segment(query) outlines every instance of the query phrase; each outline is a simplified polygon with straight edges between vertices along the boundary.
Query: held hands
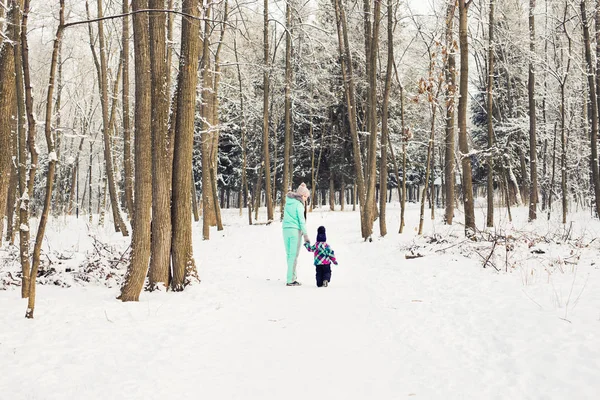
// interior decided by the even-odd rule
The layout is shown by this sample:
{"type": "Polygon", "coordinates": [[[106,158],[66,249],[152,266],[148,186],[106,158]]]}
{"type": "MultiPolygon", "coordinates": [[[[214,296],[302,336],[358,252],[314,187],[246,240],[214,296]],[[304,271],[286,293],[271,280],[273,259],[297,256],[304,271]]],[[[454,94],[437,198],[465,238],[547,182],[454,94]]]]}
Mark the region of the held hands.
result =
{"type": "Polygon", "coordinates": [[[310,240],[308,234],[305,233],[303,236],[304,242],[306,243],[310,243],[310,240]]]}

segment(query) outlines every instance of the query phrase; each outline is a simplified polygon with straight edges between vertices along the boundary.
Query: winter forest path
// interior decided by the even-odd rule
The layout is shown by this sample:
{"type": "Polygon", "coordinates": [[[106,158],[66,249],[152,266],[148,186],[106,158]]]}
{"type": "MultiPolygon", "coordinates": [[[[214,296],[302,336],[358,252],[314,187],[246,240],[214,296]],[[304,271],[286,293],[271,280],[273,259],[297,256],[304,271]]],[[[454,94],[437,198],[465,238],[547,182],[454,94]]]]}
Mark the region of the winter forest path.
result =
{"type": "Polygon", "coordinates": [[[118,290],[92,286],[64,289],[40,286],[36,320],[23,319],[24,308],[16,290],[0,292],[0,399],[8,392],[10,399],[200,399],[403,399],[592,399],[600,390],[597,373],[600,368],[600,270],[592,266],[578,274],[585,277],[585,287],[568,274],[553,284],[524,285],[518,272],[498,273],[491,268],[483,269],[480,261],[449,253],[427,253],[425,257],[407,260],[403,256],[415,239],[416,210],[410,210],[406,234],[395,234],[396,210],[390,210],[388,235],[365,244],[359,236],[358,212],[311,212],[306,225],[312,242],[320,225],[326,226],[328,240],[338,259],[329,288],[316,288],[311,254],[302,248],[298,264],[299,287],[285,287],[285,259],[280,223],[248,227],[245,217],[224,213],[225,231],[211,231],[211,241],[201,241],[201,226],[194,226],[194,250],[202,282],[181,293],[143,293],[139,303],[122,303],[115,300],[118,290]],[[583,287],[578,306],[569,311],[570,323],[559,318],[565,312],[554,302],[565,303],[568,288],[575,282],[577,293],[583,287]],[[26,373],[33,377],[32,385],[20,385],[26,373]]]}

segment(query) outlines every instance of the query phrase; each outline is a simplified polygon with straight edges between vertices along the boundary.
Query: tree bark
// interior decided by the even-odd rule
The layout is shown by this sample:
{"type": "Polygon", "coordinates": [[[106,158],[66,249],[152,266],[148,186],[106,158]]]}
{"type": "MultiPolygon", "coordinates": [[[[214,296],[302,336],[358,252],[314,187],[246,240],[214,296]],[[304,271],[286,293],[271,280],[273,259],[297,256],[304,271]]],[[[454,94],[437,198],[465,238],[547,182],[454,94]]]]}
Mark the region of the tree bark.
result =
{"type": "MultiPolygon", "coordinates": [[[[211,134],[212,143],[211,144],[211,151],[212,155],[211,162],[211,174],[212,184],[214,188],[213,193],[213,199],[216,221],[217,231],[223,231],[223,227],[221,215],[221,208],[217,188],[217,175],[220,131],[219,106],[220,108],[218,92],[219,92],[221,74],[220,67],[220,57],[223,46],[226,29],[228,25],[228,1],[225,0],[223,7],[223,16],[220,22],[220,35],[214,57],[214,69],[212,81],[211,107],[212,111],[212,124],[214,128],[211,134]]],[[[208,22],[208,16],[204,19],[208,22]]],[[[221,202],[224,200],[222,196],[221,202]]]]}
{"type": "MultiPolygon", "coordinates": [[[[367,61],[368,85],[368,116],[369,136],[368,141],[367,190],[365,202],[364,224],[365,230],[362,238],[371,240],[373,229],[373,223],[377,212],[376,195],[377,167],[377,158],[376,154],[377,150],[378,134],[377,111],[377,69],[379,33],[380,22],[381,0],[374,0],[372,32],[368,42],[368,57],[367,61]]],[[[365,16],[365,24],[369,18],[365,16]]]]}
{"type": "Polygon", "coordinates": [[[529,128],[530,174],[531,178],[530,182],[529,205],[529,220],[535,220],[537,216],[538,190],[537,165],[537,150],[536,127],[536,113],[535,90],[535,71],[533,58],[535,57],[535,20],[534,16],[535,0],[530,0],[529,5],[529,23],[530,45],[530,54],[528,78],[529,117],[529,128]]]}
{"type": "MultiPolygon", "coordinates": [[[[123,301],[138,301],[148,269],[151,249],[151,232],[152,178],[148,171],[152,171],[152,153],[151,122],[148,117],[151,113],[151,78],[148,73],[151,69],[150,53],[149,22],[147,13],[135,13],[133,17],[134,51],[135,85],[134,140],[135,155],[134,162],[134,172],[135,176],[134,185],[134,212],[132,222],[131,259],[124,282],[119,299],[123,301]]],[[[131,8],[135,11],[148,8],[148,0],[133,0],[131,8]]]]}
{"type": "MultiPolygon", "coordinates": [[[[242,149],[242,180],[240,190],[240,197],[241,199],[245,198],[247,203],[248,213],[248,219],[249,225],[252,225],[252,202],[249,196],[247,173],[247,151],[246,153],[247,132],[244,103],[243,88],[239,59],[237,48],[237,41],[234,37],[234,52],[236,63],[240,101],[240,112],[242,120],[241,135],[242,149]]],[[[242,209],[243,201],[240,199],[240,216],[242,213],[242,209]]]]}
{"type": "Polygon", "coordinates": [[[149,274],[149,289],[167,288],[169,284],[169,279],[171,252],[171,176],[172,166],[169,155],[171,143],[168,136],[169,93],[168,80],[169,69],[167,64],[166,51],[166,13],[160,12],[165,9],[165,0],[149,0],[148,8],[161,11],[149,13],[150,68],[152,89],[151,103],[152,159],[152,200],[151,251],[149,274]]]}
{"type": "MultiPolygon", "coordinates": [[[[104,154],[108,184],[108,189],[114,220],[115,230],[120,232],[125,236],[129,235],[128,229],[123,220],[117,195],[117,191],[113,164],[111,139],[113,127],[110,122],[108,92],[108,68],[106,58],[106,51],[103,20],[98,21],[98,34],[100,50],[99,53],[100,56],[99,63],[100,70],[98,71],[103,127],[104,154]]],[[[102,0],[97,0],[97,8],[98,18],[103,18],[103,4],[102,0]]]]}
{"type": "MultiPolygon", "coordinates": [[[[181,291],[189,283],[189,279],[197,274],[193,253],[192,240],[192,218],[190,194],[192,159],[196,94],[198,64],[200,51],[200,32],[198,19],[184,18],[182,24],[182,37],[189,39],[182,42],[181,47],[178,82],[177,114],[174,143],[172,209],[172,241],[173,279],[170,285],[174,291],[181,291]]],[[[183,0],[182,11],[195,17],[199,16],[199,5],[198,0],[183,0]]]]}
{"type": "MultiPolygon", "coordinates": [[[[388,42],[386,71],[382,109],[382,126],[380,156],[380,189],[382,193],[386,192],[388,185],[388,170],[387,166],[388,160],[388,140],[389,130],[388,126],[389,110],[389,102],[394,62],[393,57],[393,16],[394,12],[392,0],[387,0],[387,42],[388,42]]],[[[383,238],[387,234],[386,217],[386,195],[380,195],[379,213],[380,211],[379,224],[380,234],[383,238]]]]}
{"type": "Polygon", "coordinates": [[[130,28],[129,15],[129,0],[122,0],[122,9],[124,16],[122,22],[122,79],[122,83],[123,133],[123,146],[124,158],[123,156],[125,203],[129,218],[130,220],[134,213],[133,186],[133,173],[131,147],[131,125],[130,98],[129,60],[130,56],[129,43],[130,28]]]}
{"type": "Polygon", "coordinates": [[[453,221],[454,213],[455,183],[455,170],[454,166],[455,148],[455,105],[456,83],[456,69],[455,52],[457,48],[454,39],[454,21],[456,6],[456,0],[448,0],[446,20],[446,37],[445,37],[447,53],[446,68],[445,74],[447,83],[446,89],[445,146],[444,158],[445,196],[446,201],[444,219],[445,223],[451,225],[453,221]]]}
{"type": "Polygon", "coordinates": [[[354,200],[354,208],[356,205],[356,199],[360,203],[361,217],[361,233],[364,240],[369,236],[367,227],[365,224],[364,212],[366,193],[359,137],[358,132],[357,111],[355,95],[355,86],[353,74],[352,58],[349,43],[346,15],[341,0],[332,0],[334,4],[336,15],[336,24],[338,35],[338,44],[341,60],[342,77],[344,82],[344,86],[349,125],[353,151],[353,158],[356,177],[357,195],[354,200]]]}
{"type": "Polygon", "coordinates": [[[270,175],[271,171],[269,149],[269,95],[270,91],[269,84],[270,67],[269,46],[269,13],[268,0],[263,0],[264,8],[263,13],[264,21],[263,42],[264,58],[263,87],[263,160],[264,166],[265,188],[267,212],[267,221],[273,221],[273,204],[271,194],[271,179],[270,175]]]}
{"type": "MultiPolygon", "coordinates": [[[[294,171],[291,158],[291,152],[293,137],[291,122],[291,95],[293,82],[292,77],[292,34],[291,1],[286,1],[286,41],[285,64],[285,91],[284,95],[285,99],[284,108],[284,147],[283,164],[282,191],[280,212],[282,220],[286,199],[286,194],[291,188],[290,184],[291,180],[290,171],[294,171]]],[[[314,193],[314,181],[313,179],[312,188],[314,193]]]]}
{"type": "Polygon", "coordinates": [[[7,224],[6,239],[11,245],[14,244],[15,228],[15,222],[19,220],[18,215],[16,215],[15,208],[18,183],[18,151],[16,134],[13,132],[10,139],[11,151],[12,156],[17,162],[11,162],[11,175],[8,188],[8,192],[6,208],[7,224]]]}
{"type": "Polygon", "coordinates": [[[29,286],[29,293],[27,310],[25,316],[30,319],[34,318],[34,314],[36,295],[36,278],[40,262],[40,256],[43,239],[51,205],[51,201],[55,170],[57,159],[54,146],[54,141],[51,124],[55,77],[56,73],[58,55],[63,33],[65,1],[60,0],[59,23],[55,37],[50,67],[49,81],[46,101],[45,130],[45,137],[48,150],[48,171],[46,177],[46,187],[44,205],[38,227],[32,259],[32,265],[29,286]]]}
{"type": "MultiPolygon", "coordinates": [[[[423,231],[424,217],[424,211],[426,198],[429,186],[429,182],[430,176],[432,155],[434,146],[435,132],[435,120],[437,105],[434,100],[430,105],[431,109],[431,119],[430,134],[430,138],[428,142],[428,146],[426,166],[426,171],[421,200],[420,213],[419,226],[418,231],[418,235],[421,235],[423,231]]],[[[434,65],[430,65],[430,73],[432,70],[434,65]]]]}
{"type": "Polygon", "coordinates": [[[406,195],[406,181],[407,177],[406,168],[406,151],[409,134],[408,128],[405,126],[404,103],[404,90],[402,86],[400,89],[401,115],[402,145],[402,153],[403,151],[402,160],[403,175],[402,182],[402,187],[401,210],[400,219],[399,234],[403,233],[403,231],[405,224],[406,195]]]}
{"type": "MultiPolygon", "coordinates": [[[[11,163],[11,152],[7,150],[11,148],[11,137],[14,126],[14,114],[16,107],[16,91],[15,74],[14,43],[18,40],[14,36],[14,29],[10,29],[6,31],[10,38],[10,41],[0,47],[0,147],[3,151],[0,151],[0,246],[2,243],[4,220],[4,216],[6,209],[8,190],[12,170],[11,163]]],[[[8,21],[17,21],[18,15],[15,7],[10,7],[7,17],[8,21]]]]}
{"type": "Polygon", "coordinates": [[[472,179],[472,171],[469,150],[466,124],[467,120],[468,80],[468,75],[469,71],[468,60],[469,56],[467,30],[467,16],[468,8],[472,0],[459,0],[459,32],[460,54],[460,70],[458,115],[459,137],[459,146],[461,154],[462,174],[462,183],[465,218],[465,231],[466,235],[471,235],[476,230],[475,222],[472,179]]]}
{"type": "Polygon", "coordinates": [[[26,131],[24,121],[25,109],[23,65],[22,52],[22,42],[20,38],[22,31],[21,17],[23,2],[13,0],[11,3],[11,9],[9,12],[10,19],[12,26],[9,28],[11,40],[14,44],[13,46],[5,46],[13,51],[13,70],[15,74],[13,83],[16,85],[15,97],[16,103],[16,135],[19,145],[19,190],[21,194],[21,198],[19,210],[19,236],[20,242],[19,246],[21,263],[22,277],[21,294],[22,298],[28,298],[31,287],[30,283],[31,276],[29,254],[30,235],[29,228],[29,205],[31,197],[28,190],[27,179],[27,162],[26,131]]]}
{"type": "Polygon", "coordinates": [[[598,131],[598,104],[596,100],[596,92],[594,82],[594,71],[592,62],[590,37],[589,30],[589,26],[586,14],[586,1],[582,0],[580,4],[582,19],[585,53],[587,73],[589,90],[592,128],[590,140],[591,156],[590,164],[592,175],[592,180],[595,198],[595,209],[596,217],[600,217],[600,180],[598,164],[598,153],[597,149],[598,131]]]}
{"type": "Polygon", "coordinates": [[[205,11],[203,39],[201,44],[202,48],[202,55],[200,63],[202,78],[201,107],[202,122],[201,143],[202,185],[203,234],[203,240],[209,240],[210,236],[210,227],[216,225],[216,211],[217,203],[214,199],[216,194],[213,190],[211,167],[213,160],[213,149],[212,136],[214,128],[212,122],[213,107],[212,96],[213,78],[210,54],[210,34],[212,30],[210,20],[211,5],[205,11]]]}
{"type": "Polygon", "coordinates": [[[487,219],[486,223],[487,227],[494,227],[494,189],[493,185],[494,153],[493,108],[494,63],[494,12],[495,0],[490,0],[489,17],[489,34],[488,63],[487,100],[487,130],[488,148],[489,154],[487,158],[488,167],[487,176],[487,219]]]}

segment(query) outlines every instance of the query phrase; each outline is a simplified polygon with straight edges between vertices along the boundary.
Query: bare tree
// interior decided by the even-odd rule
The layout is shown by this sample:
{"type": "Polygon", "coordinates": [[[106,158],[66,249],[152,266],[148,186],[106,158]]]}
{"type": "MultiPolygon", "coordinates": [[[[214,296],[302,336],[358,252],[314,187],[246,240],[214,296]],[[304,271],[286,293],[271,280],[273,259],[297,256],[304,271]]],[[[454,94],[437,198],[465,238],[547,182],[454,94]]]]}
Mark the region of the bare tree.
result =
{"type": "Polygon", "coordinates": [[[172,166],[170,156],[170,148],[172,141],[168,134],[169,93],[168,80],[169,69],[166,56],[166,17],[164,0],[149,0],[149,8],[160,11],[149,13],[150,68],[152,90],[151,110],[152,120],[151,124],[152,138],[152,197],[151,252],[149,276],[150,291],[162,283],[163,287],[168,287],[169,282],[171,242],[171,174],[172,166]]]}
{"type": "Polygon", "coordinates": [[[469,56],[467,30],[467,13],[472,0],[459,0],[459,27],[460,61],[459,101],[458,110],[459,148],[461,153],[462,175],[462,183],[465,218],[465,233],[469,236],[475,229],[475,219],[472,180],[472,171],[469,150],[466,124],[467,120],[467,110],[468,90],[469,56]]]}
{"type": "Polygon", "coordinates": [[[529,151],[530,163],[530,173],[531,177],[530,181],[529,212],[529,220],[535,220],[537,216],[538,190],[537,167],[537,154],[536,123],[535,81],[535,70],[534,66],[535,46],[535,19],[534,15],[535,5],[535,0],[530,0],[529,5],[529,24],[530,54],[528,80],[529,116],[529,131],[530,147],[529,151]]]}
{"type": "Polygon", "coordinates": [[[251,226],[252,224],[252,202],[249,196],[247,173],[247,153],[246,149],[247,143],[247,132],[244,101],[242,77],[240,67],[237,46],[237,34],[234,38],[234,52],[236,64],[240,100],[240,111],[242,122],[241,132],[242,168],[242,176],[241,185],[239,193],[240,199],[240,215],[242,214],[243,200],[245,198],[247,203],[248,211],[248,221],[251,226]]]}
{"type": "Polygon", "coordinates": [[[493,122],[493,95],[494,73],[494,0],[490,0],[489,13],[488,46],[488,62],[487,99],[487,124],[488,148],[489,154],[487,158],[488,167],[487,176],[487,227],[494,227],[494,205],[493,168],[494,139],[493,122]]]}
{"type": "Polygon", "coordinates": [[[121,54],[123,71],[122,74],[122,110],[123,114],[122,118],[123,128],[123,165],[125,200],[126,207],[130,220],[134,212],[133,189],[133,172],[131,152],[131,130],[130,95],[129,64],[130,50],[129,43],[130,27],[129,16],[130,0],[122,0],[122,10],[124,15],[122,21],[122,50],[121,54]]]}
{"type": "Polygon", "coordinates": [[[192,219],[190,195],[191,187],[191,181],[189,177],[191,173],[196,95],[196,88],[198,77],[197,73],[200,51],[199,23],[197,17],[199,13],[199,0],[183,0],[182,10],[185,14],[189,14],[192,18],[183,18],[181,37],[188,39],[182,41],[179,65],[177,111],[174,145],[172,206],[172,245],[173,279],[171,283],[172,289],[176,291],[183,290],[190,276],[197,274],[193,255],[191,223],[192,219]]]}
{"type": "MultiPolygon", "coordinates": [[[[147,13],[135,13],[133,17],[135,80],[135,127],[134,142],[135,152],[134,211],[132,224],[131,258],[119,298],[123,301],[138,301],[148,269],[151,247],[151,232],[152,178],[148,171],[152,171],[152,153],[151,122],[148,117],[151,113],[151,78],[148,72],[151,68],[150,59],[149,21],[147,13]]],[[[134,12],[148,8],[148,0],[133,0],[132,7],[134,12]]]]}
{"type": "Polygon", "coordinates": [[[212,4],[208,4],[204,11],[204,30],[202,34],[200,67],[202,78],[201,106],[200,111],[202,123],[201,142],[202,182],[202,200],[203,222],[203,240],[208,240],[210,237],[210,226],[216,225],[216,209],[218,202],[214,201],[216,193],[213,190],[211,168],[213,160],[213,143],[212,139],[214,126],[212,116],[213,112],[212,89],[213,76],[210,52],[210,37],[212,30],[211,18],[212,4]]]}
{"type": "Polygon", "coordinates": [[[388,185],[388,171],[387,167],[388,157],[387,151],[389,130],[388,126],[389,108],[389,101],[394,63],[393,46],[393,20],[394,10],[392,0],[387,0],[387,39],[388,45],[386,71],[382,109],[382,123],[380,167],[380,188],[381,192],[380,199],[380,217],[379,221],[380,235],[384,237],[387,233],[386,220],[386,201],[387,195],[384,195],[388,185]]]}
{"type": "Polygon", "coordinates": [[[446,199],[444,219],[446,223],[451,225],[453,221],[454,213],[455,183],[455,165],[454,161],[455,153],[455,104],[456,82],[456,71],[455,52],[457,48],[454,38],[454,23],[456,4],[456,0],[448,0],[447,6],[445,43],[446,53],[446,61],[445,65],[446,69],[446,114],[444,166],[445,188],[445,201],[446,199]]]}
{"type": "Polygon", "coordinates": [[[271,179],[270,175],[271,171],[270,161],[269,146],[269,95],[270,91],[269,86],[270,65],[269,48],[269,0],[263,0],[264,8],[263,13],[264,21],[263,42],[264,60],[263,85],[263,158],[264,168],[265,188],[267,211],[267,221],[273,220],[273,202],[271,194],[271,179]]]}
{"type": "MultiPolygon", "coordinates": [[[[293,139],[293,135],[291,123],[291,95],[293,82],[292,77],[292,15],[291,11],[292,7],[292,0],[286,0],[286,41],[285,64],[285,85],[284,124],[284,144],[282,188],[281,205],[280,207],[281,219],[283,219],[283,213],[285,205],[287,191],[290,189],[290,180],[293,167],[291,158],[291,152],[293,139]]],[[[313,182],[313,194],[315,187],[313,182]]]]}
{"type": "Polygon", "coordinates": [[[19,245],[22,275],[22,281],[21,292],[22,298],[28,298],[31,288],[31,276],[29,254],[30,237],[29,226],[29,207],[31,195],[28,190],[27,171],[28,166],[27,159],[26,136],[26,129],[24,121],[25,109],[24,81],[22,49],[22,42],[20,39],[22,31],[22,22],[21,15],[23,7],[23,1],[12,0],[9,15],[11,16],[10,37],[14,39],[14,46],[6,46],[13,49],[14,71],[15,75],[13,83],[16,83],[16,104],[16,137],[18,141],[19,181],[19,191],[21,195],[19,211],[19,245]]]}
{"type": "Polygon", "coordinates": [[[595,208],[596,216],[600,216],[600,179],[598,165],[598,153],[597,149],[598,131],[598,103],[596,100],[596,92],[595,88],[593,63],[591,55],[591,48],[589,28],[589,23],[587,19],[586,8],[586,0],[581,0],[580,4],[583,32],[585,53],[589,93],[590,98],[589,107],[591,111],[591,133],[590,137],[591,141],[591,155],[590,166],[592,173],[593,186],[595,197],[595,208]]]}
{"type": "Polygon", "coordinates": [[[341,4],[341,0],[332,0],[334,4],[336,16],[336,24],[338,36],[338,45],[341,61],[342,76],[344,84],[344,91],[348,116],[348,120],[353,151],[353,158],[356,177],[357,195],[354,200],[358,200],[360,204],[361,216],[361,232],[364,240],[371,234],[365,223],[364,212],[366,193],[365,184],[358,132],[356,99],[355,96],[355,84],[353,74],[353,65],[348,36],[347,20],[343,4],[341,4]]]}
{"type": "MultiPolygon", "coordinates": [[[[377,108],[377,69],[379,33],[380,22],[381,0],[374,0],[372,32],[368,27],[365,32],[367,44],[366,48],[367,60],[366,67],[368,79],[368,87],[367,116],[369,135],[368,139],[367,172],[367,190],[364,209],[365,211],[362,216],[364,229],[363,236],[364,239],[371,239],[373,228],[373,224],[376,214],[376,203],[377,157],[376,157],[378,133],[377,108]]],[[[364,14],[365,26],[370,25],[369,18],[370,12],[364,14]]],[[[370,10],[369,0],[364,0],[365,5],[365,9],[370,10]]]]}
{"type": "MultiPolygon", "coordinates": [[[[103,4],[102,0],[97,0],[98,26],[98,36],[100,49],[99,54],[99,65],[96,64],[97,68],[102,112],[103,130],[104,155],[108,188],[115,227],[116,230],[121,232],[125,236],[129,235],[128,229],[123,219],[117,195],[117,190],[114,172],[111,137],[114,125],[110,123],[109,107],[108,84],[108,70],[103,19],[103,4]]],[[[88,2],[86,1],[86,10],[88,7],[88,2]]],[[[89,46],[93,46],[91,42],[89,46]]]]}
{"type": "Polygon", "coordinates": [[[36,294],[36,278],[40,262],[40,255],[51,204],[52,190],[54,182],[54,177],[57,159],[55,150],[51,124],[55,78],[56,72],[59,49],[63,34],[65,1],[60,0],[59,22],[55,37],[50,67],[49,81],[46,102],[45,129],[45,136],[48,152],[48,170],[46,176],[46,187],[44,204],[36,236],[32,259],[32,265],[29,285],[28,304],[25,317],[30,319],[34,318],[34,314],[36,294]]]}
{"type": "MultiPolygon", "coordinates": [[[[14,57],[14,45],[16,41],[14,29],[10,29],[7,31],[10,40],[0,48],[0,147],[3,151],[0,151],[0,245],[2,242],[4,221],[4,215],[6,208],[9,184],[11,176],[11,152],[7,150],[11,148],[11,137],[14,126],[14,121],[13,116],[16,105],[16,95],[14,57]]],[[[16,20],[18,17],[15,7],[11,7],[7,16],[8,21],[16,20]]]]}

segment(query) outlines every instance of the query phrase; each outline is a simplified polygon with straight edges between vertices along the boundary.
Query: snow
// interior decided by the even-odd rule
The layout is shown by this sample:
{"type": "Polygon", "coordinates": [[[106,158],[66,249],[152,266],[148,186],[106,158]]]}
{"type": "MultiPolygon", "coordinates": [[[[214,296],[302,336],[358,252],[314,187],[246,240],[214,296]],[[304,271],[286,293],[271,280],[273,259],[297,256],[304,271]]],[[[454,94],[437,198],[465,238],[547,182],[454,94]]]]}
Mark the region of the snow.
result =
{"type": "Polygon", "coordinates": [[[29,231],[29,226],[26,224],[20,224],[20,230],[23,231],[29,231]]]}
{"type": "MultiPolygon", "coordinates": [[[[314,240],[318,226],[326,225],[328,241],[338,258],[329,288],[316,288],[310,252],[301,251],[297,275],[302,287],[285,287],[285,260],[279,219],[269,225],[247,226],[247,215],[239,216],[239,210],[223,210],[224,231],[211,230],[210,241],[202,241],[202,223],[194,223],[194,254],[202,281],[181,292],[143,292],[138,303],[117,302],[118,286],[97,281],[84,285],[75,281],[70,288],[38,284],[34,320],[24,319],[27,301],[20,298],[20,288],[0,291],[0,354],[0,392],[11,399],[159,399],[163,398],[256,399],[594,399],[600,391],[600,267],[598,263],[600,222],[584,212],[568,217],[575,222],[566,226],[543,218],[528,225],[526,208],[512,208],[514,223],[507,222],[503,209],[497,209],[498,226],[484,233],[506,237],[489,259],[498,268],[482,268],[482,257],[490,254],[490,243],[465,241],[460,213],[452,227],[441,224],[441,208],[433,224],[426,215],[424,236],[415,233],[419,221],[418,204],[409,204],[405,232],[397,235],[399,206],[393,203],[387,211],[388,235],[367,244],[360,237],[359,212],[315,210],[307,219],[308,235],[314,240]],[[417,252],[424,257],[407,260],[404,255],[417,252]],[[26,386],[22,384],[25,375],[32,378],[26,386]]],[[[47,240],[53,250],[65,254],[60,268],[77,265],[95,251],[91,236],[125,251],[128,241],[109,231],[112,227],[87,229],[84,221],[57,219],[50,222],[47,240]]],[[[485,220],[477,207],[478,223],[485,220]]]]}

